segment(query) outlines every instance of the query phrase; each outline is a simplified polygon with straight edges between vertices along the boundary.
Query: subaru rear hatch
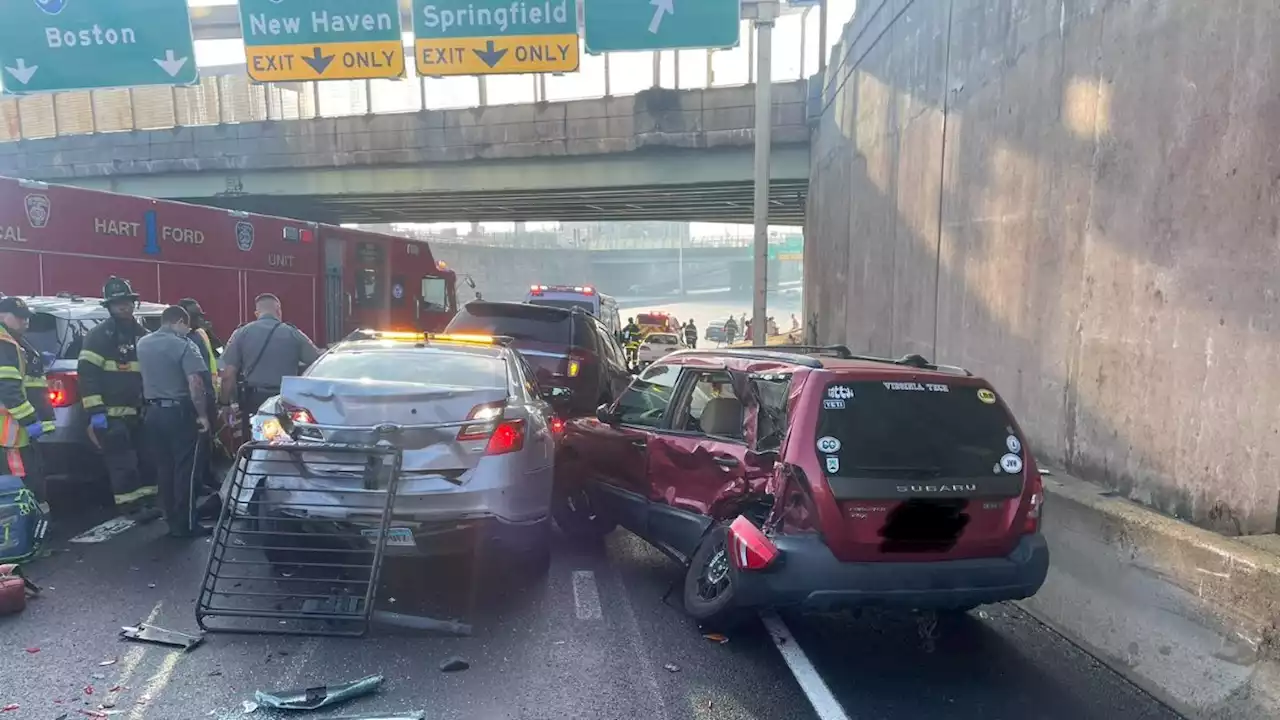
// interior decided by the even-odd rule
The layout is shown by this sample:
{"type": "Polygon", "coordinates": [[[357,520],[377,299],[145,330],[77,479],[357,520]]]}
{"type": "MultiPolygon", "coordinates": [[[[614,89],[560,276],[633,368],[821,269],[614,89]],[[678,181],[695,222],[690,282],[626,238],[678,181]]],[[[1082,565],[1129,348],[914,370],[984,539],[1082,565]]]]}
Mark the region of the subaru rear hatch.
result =
{"type": "Polygon", "coordinates": [[[883,379],[831,379],[819,386],[822,396],[817,411],[814,454],[839,512],[823,514],[823,535],[834,555],[845,561],[919,561],[1002,556],[1010,552],[1024,530],[1031,489],[1027,476],[1035,471],[1026,453],[1020,430],[994,392],[975,378],[958,378],[937,374],[895,373],[883,379]]]}

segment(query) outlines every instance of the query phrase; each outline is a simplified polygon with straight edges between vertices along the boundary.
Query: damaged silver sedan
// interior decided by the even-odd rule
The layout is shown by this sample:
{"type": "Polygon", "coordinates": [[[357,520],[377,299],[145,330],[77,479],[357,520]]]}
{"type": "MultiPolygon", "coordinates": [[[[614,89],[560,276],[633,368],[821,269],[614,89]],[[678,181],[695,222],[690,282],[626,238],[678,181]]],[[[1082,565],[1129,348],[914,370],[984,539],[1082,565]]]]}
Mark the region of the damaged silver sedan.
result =
{"type": "MultiPolygon", "coordinates": [[[[541,392],[526,361],[500,337],[358,331],[327,352],[301,376],[284,378],[280,395],[267,401],[252,418],[253,441],[273,444],[390,445],[401,450],[400,478],[386,545],[389,555],[466,555],[516,561],[519,568],[545,570],[549,557],[550,508],[555,450],[563,425],[547,400],[567,392],[560,387],[541,392]]],[[[245,459],[247,480],[230,506],[236,517],[256,522],[260,531],[276,534],[272,547],[299,549],[336,533],[376,543],[383,507],[362,490],[369,481],[364,468],[335,453],[277,453],[259,447],[245,459]]],[[[273,562],[296,562],[282,549],[273,562]]]]}

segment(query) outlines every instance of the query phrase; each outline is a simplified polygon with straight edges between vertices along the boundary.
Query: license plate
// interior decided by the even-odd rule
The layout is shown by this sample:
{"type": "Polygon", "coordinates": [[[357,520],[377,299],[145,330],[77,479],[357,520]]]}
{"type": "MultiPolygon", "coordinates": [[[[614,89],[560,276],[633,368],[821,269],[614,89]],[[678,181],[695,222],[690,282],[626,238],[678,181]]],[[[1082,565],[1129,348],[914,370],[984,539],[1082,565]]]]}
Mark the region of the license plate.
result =
{"type": "MultiPolygon", "coordinates": [[[[416,543],[411,529],[400,527],[398,528],[391,528],[388,533],[386,545],[392,547],[416,547],[416,543]]],[[[378,529],[363,529],[360,534],[369,540],[370,544],[376,544],[379,533],[378,529]]]]}

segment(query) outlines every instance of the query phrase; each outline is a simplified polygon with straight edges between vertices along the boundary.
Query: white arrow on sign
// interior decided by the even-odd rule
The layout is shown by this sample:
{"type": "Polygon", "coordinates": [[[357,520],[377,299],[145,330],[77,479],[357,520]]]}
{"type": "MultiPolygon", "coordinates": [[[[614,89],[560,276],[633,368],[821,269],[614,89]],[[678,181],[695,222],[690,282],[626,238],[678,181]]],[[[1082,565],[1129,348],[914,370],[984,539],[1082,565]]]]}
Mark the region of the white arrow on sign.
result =
{"type": "Polygon", "coordinates": [[[674,14],[674,0],[649,0],[649,4],[656,7],[648,29],[651,34],[656,34],[659,30],[663,18],[665,14],[674,14]]]}
{"type": "Polygon", "coordinates": [[[27,66],[23,58],[18,58],[15,63],[16,67],[10,67],[6,66],[5,70],[9,73],[19,82],[26,86],[39,67],[37,65],[27,66]]]}
{"type": "Polygon", "coordinates": [[[187,57],[175,58],[174,50],[166,50],[164,59],[156,58],[152,59],[171,77],[175,77],[181,71],[188,59],[187,57]]]}

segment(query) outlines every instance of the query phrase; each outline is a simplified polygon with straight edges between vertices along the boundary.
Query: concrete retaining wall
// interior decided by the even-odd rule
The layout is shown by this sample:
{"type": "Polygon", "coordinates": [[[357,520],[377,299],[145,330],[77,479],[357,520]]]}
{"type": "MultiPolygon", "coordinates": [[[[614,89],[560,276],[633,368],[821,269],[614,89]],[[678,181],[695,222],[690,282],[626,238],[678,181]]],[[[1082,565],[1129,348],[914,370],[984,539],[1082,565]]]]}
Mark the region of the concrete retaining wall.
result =
{"type": "Polygon", "coordinates": [[[1162,516],[1094,485],[1061,474],[1047,479],[1044,530],[1052,552],[1050,575],[1040,593],[1020,605],[1163,701],[1190,717],[1261,720],[1280,716],[1280,557],[1228,538],[1162,516]]]}
{"type": "Polygon", "coordinates": [[[814,146],[806,238],[808,321],[820,339],[883,355],[918,351],[990,377],[1030,433],[1039,454],[1167,514],[1229,534],[1276,532],[1280,482],[1280,234],[1280,6],[1273,1],[1191,2],[1180,0],[865,0],[832,54],[814,146]]]}

